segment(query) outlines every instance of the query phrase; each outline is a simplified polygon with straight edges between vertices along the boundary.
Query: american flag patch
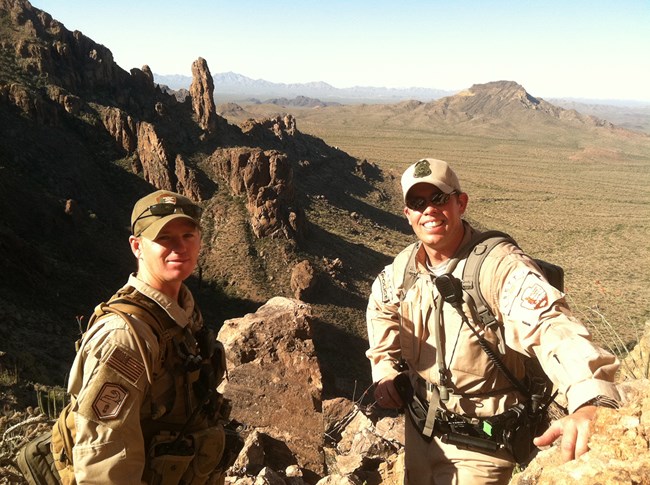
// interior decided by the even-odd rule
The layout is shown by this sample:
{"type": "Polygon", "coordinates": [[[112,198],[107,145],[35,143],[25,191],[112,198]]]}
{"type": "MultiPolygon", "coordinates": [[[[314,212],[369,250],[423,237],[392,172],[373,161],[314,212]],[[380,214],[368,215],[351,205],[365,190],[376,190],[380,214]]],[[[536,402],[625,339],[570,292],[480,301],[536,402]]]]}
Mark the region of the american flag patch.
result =
{"type": "Polygon", "coordinates": [[[136,384],[139,379],[142,375],[145,369],[143,364],[129,355],[121,349],[117,347],[113,349],[106,362],[108,366],[123,376],[132,383],[136,384]]]}

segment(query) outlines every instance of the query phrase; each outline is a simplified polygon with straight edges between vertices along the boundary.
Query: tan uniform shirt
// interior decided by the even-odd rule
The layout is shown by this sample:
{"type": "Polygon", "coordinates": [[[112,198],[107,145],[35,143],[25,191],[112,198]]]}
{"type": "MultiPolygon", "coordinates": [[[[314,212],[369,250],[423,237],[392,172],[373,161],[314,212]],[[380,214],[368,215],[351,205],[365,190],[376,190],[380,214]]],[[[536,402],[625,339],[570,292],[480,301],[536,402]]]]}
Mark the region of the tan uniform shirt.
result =
{"type": "MultiPolygon", "coordinates": [[[[480,347],[476,338],[451,304],[443,304],[441,339],[442,349],[435,348],[434,313],[441,300],[432,278],[426,268],[424,247],[420,247],[417,256],[417,279],[401,301],[403,277],[413,246],[409,246],[396,257],[392,264],[386,266],[374,282],[367,309],[369,348],[366,355],[370,359],[374,382],[397,373],[396,364],[403,357],[411,369],[431,384],[441,384],[436,352],[442,352],[447,369],[451,397],[444,407],[451,411],[471,416],[487,417],[497,414],[520,401],[522,397],[480,347]]],[[[613,380],[619,364],[614,356],[594,344],[588,331],[571,313],[562,293],[547,282],[534,262],[515,246],[504,243],[496,246],[484,261],[479,278],[482,293],[503,329],[506,347],[505,355],[496,352],[518,379],[524,378],[524,357],[536,357],[548,376],[567,399],[570,412],[596,396],[605,396],[618,401],[619,395],[613,380]]],[[[474,323],[476,329],[485,331],[484,336],[494,350],[498,347],[499,335],[474,323]]],[[[461,278],[465,262],[461,260],[453,272],[454,276],[461,278]]],[[[475,231],[466,223],[464,245],[475,231]]],[[[462,309],[472,323],[470,309],[465,302],[462,309]]]]}
{"type": "MultiPolygon", "coordinates": [[[[122,318],[117,315],[111,314],[98,320],[85,335],[80,349],[72,366],[68,391],[76,401],[75,411],[76,434],[73,456],[75,475],[78,484],[98,484],[117,483],[126,485],[142,483],[146,452],[141,422],[141,408],[147,397],[149,388],[144,362],[134,336],[122,318]]],[[[180,296],[181,306],[164,295],[131,275],[127,284],[158,303],[181,328],[192,325],[191,319],[194,311],[194,300],[188,289],[183,285],[180,296]]],[[[157,369],[160,343],[148,324],[133,317],[132,322],[140,338],[151,369],[157,369]]]]}

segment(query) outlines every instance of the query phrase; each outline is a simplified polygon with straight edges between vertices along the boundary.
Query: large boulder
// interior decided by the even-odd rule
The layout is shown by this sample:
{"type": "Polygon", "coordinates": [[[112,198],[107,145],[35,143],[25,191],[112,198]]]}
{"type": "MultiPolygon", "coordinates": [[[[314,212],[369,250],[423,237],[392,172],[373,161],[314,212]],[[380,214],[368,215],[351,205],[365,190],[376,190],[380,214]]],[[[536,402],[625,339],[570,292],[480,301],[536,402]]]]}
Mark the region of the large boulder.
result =
{"type": "Polygon", "coordinates": [[[253,314],[225,321],[217,337],[224,345],[229,363],[228,379],[224,387],[224,395],[231,400],[233,407],[231,418],[270,437],[265,443],[265,465],[280,470],[296,463],[309,474],[321,477],[324,473],[324,462],[322,452],[324,433],[321,396],[322,388],[321,374],[312,339],[311,307],[299,301],[275,296],[253,314]]]}
{"type": "Polygon", "coordinates": [[[292,268],[290,281],[290,285],[296,299],[308,302],[315,293],[318,286],[318,276],[314,267],[308,260],[303,260],[298,263],[292,268]]]}

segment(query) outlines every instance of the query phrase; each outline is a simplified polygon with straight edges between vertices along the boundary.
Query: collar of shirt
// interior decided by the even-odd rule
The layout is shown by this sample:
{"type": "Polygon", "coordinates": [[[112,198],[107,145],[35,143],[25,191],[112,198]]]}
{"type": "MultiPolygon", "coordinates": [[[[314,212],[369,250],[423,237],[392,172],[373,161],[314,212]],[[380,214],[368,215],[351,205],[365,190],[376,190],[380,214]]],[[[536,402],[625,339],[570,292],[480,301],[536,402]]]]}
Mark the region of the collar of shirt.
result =
{"type": "Polygon", "coordinates": [[[194,310],[194,300],[190,291],[184,284],[180,287],[179,300],[180,304],[174,301],[159,291],[150,286],[136,277],[138,276],[134,273],[129,276],[128,284],[157,303],[180,327],[185,328],[189,323],[194,310]]]}

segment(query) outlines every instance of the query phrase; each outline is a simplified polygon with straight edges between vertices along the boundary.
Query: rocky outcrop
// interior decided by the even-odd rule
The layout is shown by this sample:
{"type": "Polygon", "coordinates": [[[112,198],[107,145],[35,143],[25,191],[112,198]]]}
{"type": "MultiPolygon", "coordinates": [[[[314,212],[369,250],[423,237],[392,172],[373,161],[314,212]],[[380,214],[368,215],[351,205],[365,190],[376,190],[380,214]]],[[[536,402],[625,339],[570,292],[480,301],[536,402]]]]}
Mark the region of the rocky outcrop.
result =
{"type": "Polygon", "coordinates": [[[228,361],[228,378],[223,385],[223,393],[232,403],[231,419],[237,423],[241,446],[228,472],[228,482],[236,484],[271,483],[294,485],[336,483],[397,484],[402,476],[399,466],[404,443],[403,416],[377,415],[373,406],[365,407],[342,397],[322,401],[322,377],[312,338],[312,312],[310,306],[297,300],[275,297],[253,313],[237,319],[226,320],[217,337],[224,345],[228,361]]]}
{"type": "Polygon", "coordinates": [[[205,199],[205,194],[198,180],[198,176],[196,170],[188,166],[184,159],[181,155],[177,155],[175,161],[175,174],[177,182],[176,188],[176,192],[180,193],[195,201],[201,201],[205,199]]]}
{"type": "Polygon", "coordinates": [[[650,484],[650,380],[627,381],[619,384],[626,404],[619,410],[599,408],[593,426],[593,433],[589,441],[589,452],[578,459],[564,464],[560,463],[560,449],[556,446],[541,452],[522,473],[516,474],[510,484],[517,485],[552,485],[556,484],[579,485],[590,483],[598,483],[604,485],[637,484],[641,485],[650,484]]]}
{"type": "Polygon", "coordinates": [[[145,180],[157,188],[165,190],[175,190],[176,188],[172,181],[172,175],[168,155],[162,139],[158,135],[153,124],[141,121],[138,125],[137,146],[136,150],[145,180]]]}
{"type": "Polygon", "coordinates": [[[133,168],[137,172],[142,172],[145,179],[156,188],[175,191],[184,195],[196,201],[204,200],[205,195],[198,180],[198,176],[196,170],[188,165],[182,155],[176,155],[173,162],[170,161],[167,148],[157,133],[154,125],[142,121],[138,126],[137,146],[136,151],[139,163],[133,168]]]}
{"type": "Polygon", "coordinates": [[[293,291],[295,298],[304,301],[309,301],[316,291],[318,280],[316,271],[312,264],[307,260],[303,260],[295,265],[292,269],[290,281],[291,289],[293,291]]]}
{"type": "Polygon", "coordinates": [[[510,484],[515,485],[535,485],[600,483],[604,485],[623,484],[650,485],[650,380],[648,380],[648,350],[650,346],[650,322],[647,322],[645,332],[637,345],[622,361],[618,386],[623,403],[620,409],[599,408],[592,428],[593,432],[589,441],[589,452],[574,461],[564,464],[560,463],[560,449],[556,446],[540,452],[522,473],[516,474],[510,484]]]}
{"type": "Polygon", "coordinates": [[[107,107],[100,112],[102,122],[109,135],[114,139],[118,146],[122,148],[127,153],[133,153],[138,148],[138,131],[137,124],[133,118],[126,112],[116,107],[107,107]]]}
{"type": "Polygon", "coordinates": [[[0,99],[7,104],[15,106],[23,115],[33,119],[41,125],[58,126],[60,120],[56,106],[39,93],[34,93],[21,84],[16,83],[12,83],[8,85],[0,85],[0,99]]]}
{"type": "MultiPolygon", "coordinates": [[[[286,446],[302,468],[320,476],[324,475],[324,461],[322,456],[323,436],[322,404],[321,400],[322,384],[320,370],[311,336],[311,307],[298,301],[277,297],[271,299],[255,313],[240,318],[225,321],[218,335],[219,340],[224,344],[230,367],[228,380],[223,393],[233,404],[232,418],[258,430],[280,442],[277,454],[282,455],[282,447],[286,446]]],[[[290,457],[286,463],[280,463],[284,467],[295,464],[290,457]]]]}
{"type": "Polygon", "coordinates": [[[117,94],[130,83],[129,74],[118,66],[114,61],[111,51],[102,45],[98,44],[78,31],[71,32],[47,13],[33,7],[27,2],[16,0],[0,0],[0,9],[8,15],[12,23],[20,27],[24,33],[20,41],[12,45],[3,45],[2,50],[10,49],[22,67],[33,75],[40,76],[47,75],[48,83],[57,85],[72,93],[110,91],[117,94]],[[43,39],[47,42],[38,42],[35,38],[43,39]]]}
{"type": "Polygon", "coordinates": [[[68,92],[64,89],[53,85],[49,85],[47,91],[48,97],[63,108],[66,112],[72,115],[77,115],[80,113],[84,103],[79,97],[68,92]]]}
{"type": "Polygon", "coordinates": [[[260,120],[250,119],[242,123],[241,127],[243,132],[259,139],[269,138],[269,134],[281,141],[289,137],[296,135],[297,132],[296,121],[292,114],[286,114],[282,116],[279,115],[274,117],[261,119],[260,120]]]}
{"type": "Polygon", "coordinates": [[[217,122],[216,106],[214,100],[214,83],[206,61],[202,58],[198,58],[192,65],[192,82],[190,88],[190,95],[192,102],[192,107],[199,126],[204,130],[211,133],[216,130],[217,122]]]}
{"type": "Polygon", "coordinates": [[[296,206],[293,180],[293,171],[285,154],[274,150],[266,151],[260,149],[234,148],[217,150],[209,159],[209,164],[217,177],[226,181],[234,195],[245,195],[253,233],[258,237],[275,237],[282,236],[297,241],[304,233],[304,213],[296,206]]]}

